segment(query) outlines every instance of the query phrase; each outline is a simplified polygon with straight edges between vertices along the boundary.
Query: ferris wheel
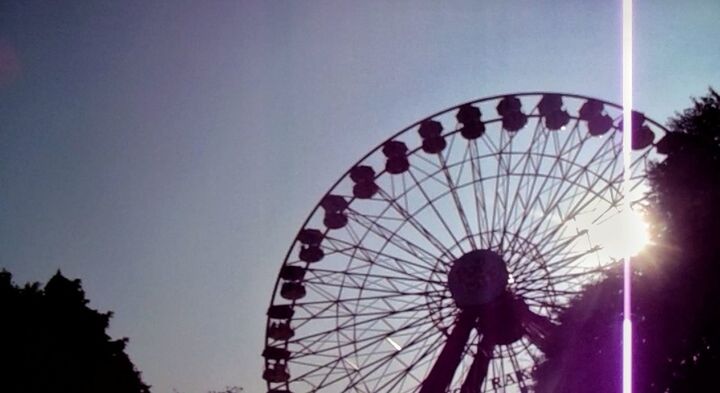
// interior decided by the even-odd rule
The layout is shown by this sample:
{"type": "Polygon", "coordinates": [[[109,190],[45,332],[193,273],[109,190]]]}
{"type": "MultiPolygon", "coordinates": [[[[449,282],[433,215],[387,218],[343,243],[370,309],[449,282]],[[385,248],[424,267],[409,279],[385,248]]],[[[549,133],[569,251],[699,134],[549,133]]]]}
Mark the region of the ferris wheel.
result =
{"type": "MultiPolygon", "coordinates": [[[[614,103],[572,94],[548,93],[522,93],[484,98],[441,111],[410,126],[389,138],[348,169],[319,201],[293,241],[281,267],[267,314],[264,378],[270,393],[336,392],[389,393],[445,393],[530,392],[532,368],[543,358],[543,348],[560,312],[583,286],[596,280],[617,261],[612,249],[618,241],[613,221],[623,207],[622,108],[614,103]]],[[[632,173],[633,203],[642,203],[646,172],[652,160],[660,159],[654,144],[667,130],[638,112],[633,112],[632,173]]]]}

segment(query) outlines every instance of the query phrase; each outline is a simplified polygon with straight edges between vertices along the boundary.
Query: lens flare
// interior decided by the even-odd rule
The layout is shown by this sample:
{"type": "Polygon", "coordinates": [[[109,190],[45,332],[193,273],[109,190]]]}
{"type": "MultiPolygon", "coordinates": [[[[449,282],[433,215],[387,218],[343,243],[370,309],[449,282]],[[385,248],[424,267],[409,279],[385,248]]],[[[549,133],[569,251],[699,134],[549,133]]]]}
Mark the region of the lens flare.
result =
{"type": "MultiPolygon", "coordinates": [[[[622,56],[623,70],[622,74],[623,118],[623,160],[624,198],[625,212],[631,212],[630,192],[632,139],[632,118],[631,113],[633,105],[633,61],[632,57],[633,47],[633,13],[632,0],[622,0],[622,49],[622,56]]],[[[627,253],[624,259],[623,337],[623,369],[622,373],[623,381],[622,393],[632,393],[632,334],[631,311],[631,254],[627,253]]],[[[630,233],[628,238],[635,238],[636,233],[630,233]]],[[[627,243],[639,244],[640,242],[632,240],[627,243]]]]}
{"type": "Polygon", "coordinates": [[[630,256],[634,256],[641,252],[649,243],[649,226],[641,213],[631,210],[622,212],[603,222],[593,226],[588,227],[589,236],[602,250],[603,254],[614,259],[621,259],[630,256]]]}

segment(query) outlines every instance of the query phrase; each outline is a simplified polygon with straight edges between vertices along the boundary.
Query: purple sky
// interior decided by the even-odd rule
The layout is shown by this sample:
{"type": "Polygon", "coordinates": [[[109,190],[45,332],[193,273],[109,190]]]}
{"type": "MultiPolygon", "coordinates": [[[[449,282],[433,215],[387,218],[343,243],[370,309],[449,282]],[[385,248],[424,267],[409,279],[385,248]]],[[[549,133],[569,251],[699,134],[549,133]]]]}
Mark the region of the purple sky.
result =
{"type": "MultiPolygon", "coordinates": [[[[59,267],[69,277],[81,278],[93,308],[114,311],[111,334],[130,337],[129,354],[155,393],[194,393],[240,384],[250,392],[262,392],[261,361],[266,309],[280,264],[298,228],[325,190],[360,157],[391,134],[422,117],[467,100],[503,93],[539,90],[573,92],[619,102],[621,94],[621,2],[557,1],[380,2],[322,1],[155,1],[32,2],[7,0],[0,3],[0,267],[10,270],[18,283],[47,280],[59,267]]],[[[718,1],[635,1],[635,107],[661,123],[712,85],[720,89],[720,43],[717,39],[718,1]]]]}

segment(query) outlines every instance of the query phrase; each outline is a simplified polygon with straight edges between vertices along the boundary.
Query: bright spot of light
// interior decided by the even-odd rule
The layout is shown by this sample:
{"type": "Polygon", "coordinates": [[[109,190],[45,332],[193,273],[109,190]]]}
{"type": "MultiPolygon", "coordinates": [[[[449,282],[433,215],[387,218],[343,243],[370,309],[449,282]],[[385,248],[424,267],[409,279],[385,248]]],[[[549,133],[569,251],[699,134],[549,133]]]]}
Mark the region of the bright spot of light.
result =
{"type": "Polygon", "coordinates": [[[630,256],[635,256],[645,248],[649,243],[649,227],[643,216],[637,211],[630,210],[621,212],[603,222],[588,228],[589,235],[593,243],[601,247],[605,254],[613,258],[618,259],[630,256]]]}
{"type": "Polygon", "coordinates": [[[348,359],[342,359],[346,362],[345,363],[349,365],[353,370],[358,371],[359,369],[357,365],[348,359]]]}
{"type": "Polygon", "coordinates": [[[630,319],[624,319],[623,322],[623,393],[629,393],[632,391],[632,325],[630,319]]]}
{"type": "Polygon", "coordinates": [[[397,343],[389,337],[386,338],[386,340],[396,349],[394,350],[401,351],[402,349],[402,347],[397,343]]]}
{"type": "Polygon", "coordinates": [[[624,224],[617,237],[628,237],[620,242],[620,248],[624,248],[624,295],[623,312],[624,316],[623,325],[623,371],[622,375],[623,385],[622,393],[632,393],[632,333],[630,316],[631,310],[631,257],[639,252],[648,242],[647,227],[642,219],[632,213],[631,190],[631,134],[631,110],[633,106],[633,56],[633,9],[632,0],[622,0],[622,19],[623,23],[622,34],[623,41],[622,50],[623,118],[625,118],[623,130],[623,156],[624,204],[625,208],[621,224],[624,224]]]}

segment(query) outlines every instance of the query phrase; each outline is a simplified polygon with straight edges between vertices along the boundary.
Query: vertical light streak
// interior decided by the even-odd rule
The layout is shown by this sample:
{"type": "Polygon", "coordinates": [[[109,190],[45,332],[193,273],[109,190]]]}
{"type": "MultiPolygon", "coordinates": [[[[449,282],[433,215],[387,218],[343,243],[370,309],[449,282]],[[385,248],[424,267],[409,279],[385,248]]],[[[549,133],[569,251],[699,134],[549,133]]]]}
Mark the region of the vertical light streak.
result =
{"type": "MultiPolygon", "coordinates": [[[[624,191],[623,202],[623,214],[630,218],[630,192],[632,137],[632,109],[633,105],[632,98],[633,78],[632,55],[633,27],[632,18],[633,14],[632,5],[632,0],[622,0],[622,7],[623,31],[622,36],[623,42],[622,61],[623,65],[622,78],[623,85],[622,89],[623,111],[623,187],[624,191]]],[[[631,280],[632,276],[631,263],[631,255],[626,255],[624,260],[623,297],[623,377],[622,393],[632,393],[632,334],[631,311],[631,280]]]]}

